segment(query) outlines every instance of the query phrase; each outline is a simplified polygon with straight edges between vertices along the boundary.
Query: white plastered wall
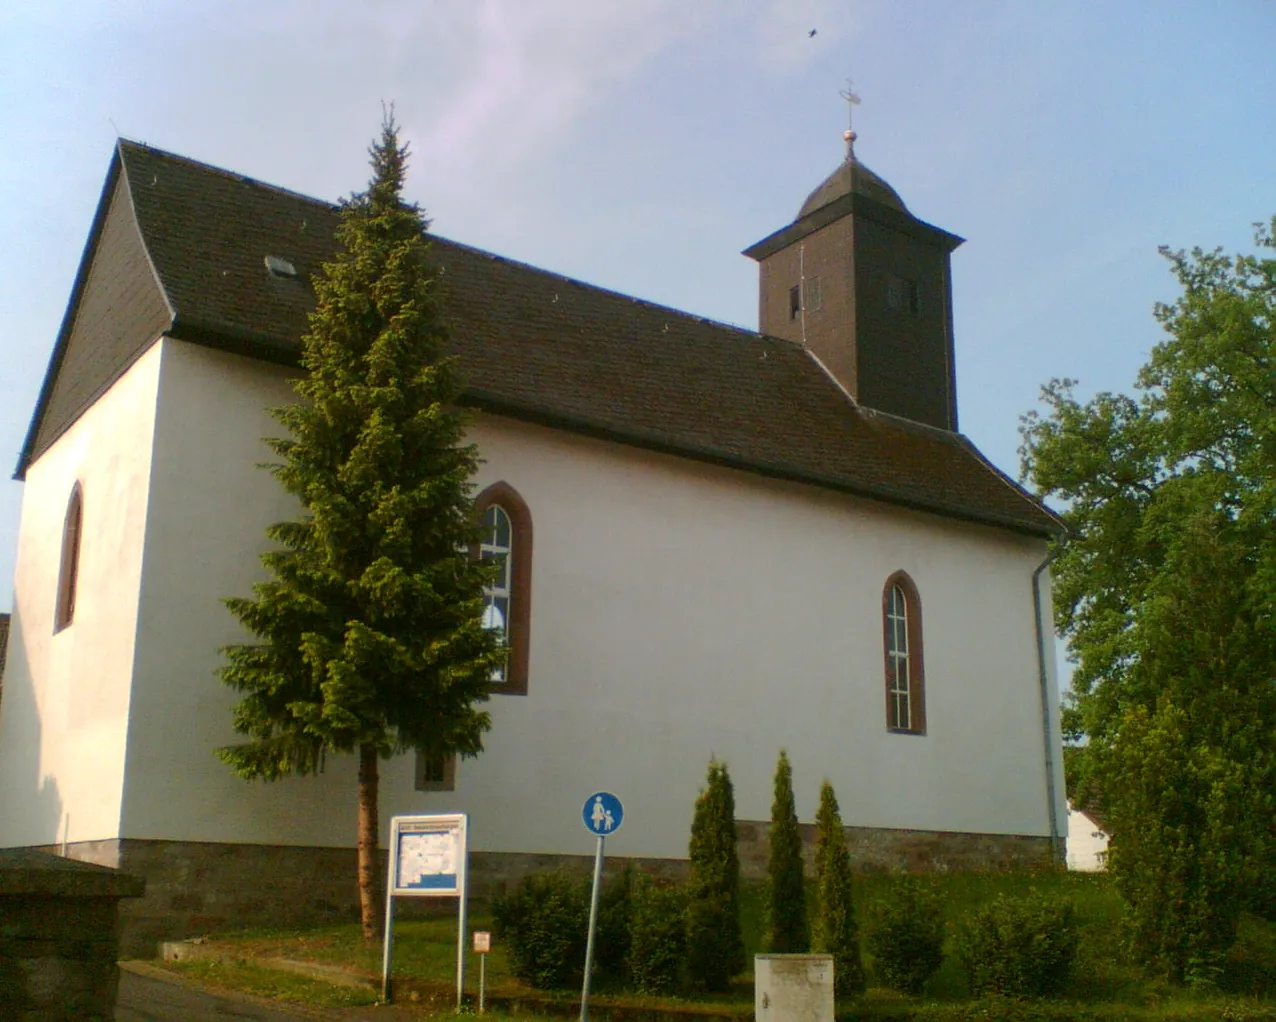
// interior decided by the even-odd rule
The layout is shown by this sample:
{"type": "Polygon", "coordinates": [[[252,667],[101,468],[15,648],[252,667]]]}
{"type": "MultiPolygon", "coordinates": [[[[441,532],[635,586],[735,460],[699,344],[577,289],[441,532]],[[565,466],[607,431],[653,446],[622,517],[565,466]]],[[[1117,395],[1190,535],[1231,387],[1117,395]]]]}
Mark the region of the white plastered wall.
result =
{"type": "Polygon", "coordinates": [[[126,372],[26,471],[15,577],[15,601],[0,718],[0,846],[22,846],[108,839],[119,834],[126,734],[160,356],[156,345],[126,372]],[[54,615],[68,499],[77,480],[83,491],[83,519],[76,604],[72,623],[54,634],[54,615]]]}
{"type": "MultiPolygon", "coordinates": [[[[415,793],[409,756],[384,765],[381,813],[467,810],[474,847],[496,851],[589,852],[592,846],[579,821],[580,804],[595,789],[613,789],[626,801],[626,825],[613,844],[616,855],[684,856],[692,806],[711,754],[727,760],[736,786],[738,818],[767,819],[776,751],[785,746],[793,760],[799,815],[810,821],[822,777],[833,781],[848,825],[1034,835],[1049,833],[1031,582],[1045,543],[996,530],[492,417],[481,417],[471,431],[485,459],[477,485],[506,480],[528,501],[535,528],[529,696],[492,698],[493,729],[481,758],[461,763],[455,793],[415,793]],[[885,728],[881,609],[882,583],[898,568],[908,571],[920,591],[923,614],[928,734],[892,735],[885,728]]],[[[291,399],[285,372],[248,360],[166,340],[127,775],[124,837],[350,846],[355,832],[353,763],[337,756],[320,777],[266,784],[238,781],[212,754],[234,738],[229,719],[234,695],[217,680],[218,647],[243,637],[219,599],[251,591],[267,524],[295,513],[271,476],[251,466],[270,457],[260,438],[280,430],[263,409],[291,399]]]]}

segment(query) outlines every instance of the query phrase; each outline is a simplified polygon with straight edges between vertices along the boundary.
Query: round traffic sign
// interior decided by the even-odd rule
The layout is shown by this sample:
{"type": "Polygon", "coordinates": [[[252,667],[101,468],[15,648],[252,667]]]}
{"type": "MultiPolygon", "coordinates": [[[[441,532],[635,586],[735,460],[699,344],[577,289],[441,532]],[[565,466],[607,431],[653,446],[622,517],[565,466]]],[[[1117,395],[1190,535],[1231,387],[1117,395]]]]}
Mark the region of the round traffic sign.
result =
{"type": "Polygon", "coordinates": [[[596,792],[585,801],[582,811],[582,819],[587,830],[598,836],[608,836],[620,828],[624,816],[623,807],[618,797],[610,792],[596,792]]]}

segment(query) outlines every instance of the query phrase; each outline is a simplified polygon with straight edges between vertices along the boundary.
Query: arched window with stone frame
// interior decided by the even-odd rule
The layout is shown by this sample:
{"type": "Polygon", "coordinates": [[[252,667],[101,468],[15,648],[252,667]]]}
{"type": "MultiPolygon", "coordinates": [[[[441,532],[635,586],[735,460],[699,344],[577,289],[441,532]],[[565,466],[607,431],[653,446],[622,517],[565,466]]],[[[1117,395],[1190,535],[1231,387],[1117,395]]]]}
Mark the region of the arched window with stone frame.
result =
{"type": "Polygon", "coordinates": [[[883,617],[886,711],[887,730],[898,733],[925,734],[926,720],[921,602],[916,585],[908,574],[902,570],[894,573],[887,580],[883,590],[883,617]]]}
{"type": "Polygon", "coordinates": [[[76,481],[69,497],[64,522],[54,621],[54,632],[60,631],[71,624],[74,617],[79,581],[80,558],[83,524],[83,499],[81,484],[76,481]]]}
{"type": "Polygon", "coordinates": [[[480,541],[475,552],[482,559],[499,559],[502,566],[496,583],[485,592],[484,626],[501,632],[508,651],[506,665],[492,678],[492,693],[523,695],[528,694],[531,611],[531,586],[533,533],[531,513],[521,495],[508,482],[500,481],[489,486],[478,495],[475,504],[481,530],[480,541]]]}

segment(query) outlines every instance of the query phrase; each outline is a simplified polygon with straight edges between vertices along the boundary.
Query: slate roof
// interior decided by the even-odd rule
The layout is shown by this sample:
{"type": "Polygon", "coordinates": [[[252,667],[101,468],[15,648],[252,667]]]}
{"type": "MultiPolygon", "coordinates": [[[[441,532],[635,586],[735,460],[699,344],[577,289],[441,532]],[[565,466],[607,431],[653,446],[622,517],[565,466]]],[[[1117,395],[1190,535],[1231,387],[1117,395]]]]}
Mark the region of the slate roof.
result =
{"type": "MultiPolygon", "coordinates": [[[[442,269],[454,346],[469,384],[465,402],[487,411],[638,446],[1038,535],[1058,531],[1058,519],[984,459],[966,438],[858,407],[802,346],[665,308],[484,252],[434,235],[434,257],[442,269]]],[[[120,141],[117,152],[142,238],[173,315],[170,335],[284,363],[294,362],[314,298],[306,281],[333,252],[336,206],[133,142],[120,141]],[[299,270],[296,281],[270,276],[263,261],[267,255],[285,258],[299,270]]]]}

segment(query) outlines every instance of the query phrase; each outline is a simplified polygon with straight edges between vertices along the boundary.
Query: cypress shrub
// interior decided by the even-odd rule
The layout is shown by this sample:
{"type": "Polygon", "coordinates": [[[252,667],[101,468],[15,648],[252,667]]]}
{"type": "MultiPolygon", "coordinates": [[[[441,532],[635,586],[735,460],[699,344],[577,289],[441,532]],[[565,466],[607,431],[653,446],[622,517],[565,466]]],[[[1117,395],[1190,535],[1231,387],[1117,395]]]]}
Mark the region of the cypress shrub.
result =
{"type": "Polygon", "coordinates": [[[939,968],[943,960],[944,926],[941,905],[933,893],[911,877],[903,877],[892,885],[888,901],[877,904],[871,912],[866,942],[874,961],[874,972],[881,984],[914,997],[922,993],[925,983],[939,968]]]}
{"type": "Polygon", "coordinates": [[[665,995],[675,993],[679,986],[681,966],[686,956],[686,894],[679,887],[658,887],[645,877],[634,886],[630,919],[630,938],[627,962],[633,988],[642,993],[665,995]]]}
{"type": "Polygon", "coordinates": [[[997,994],[1013,997],[1037,997],[1057,995],[1064,991],[1078,947],[1078,937],[1072,904],[1036,894],[1018,898],[1000,896],[974,913],[957,936],[957,953],[974,995],[997,994]]]}
{"type": "Polygon", "coordinates": [[[733,788],[725,764],[711,759],[706,784],[696,801],[690,844],[690,870],[686,932],[689,981],[697,988],[712,991],[725,991],[733,977],[744,970],[746,963],[739,916],[739,864],[735,833],[733,788]]]}
{"type": "Polygon", "coordinates": [[[767,922],[766,946],[771,953],[803,953],[811,950],[805,900],[802,845],[793,792],[791,766],[785,750],[781,750],[776,768],[769,840],[767,922]]]}
{"type": "Polygon", "coordinates": [[[815,930],[815,949],[819,952],[831,954],[834,960],[836,995],[841,996],[864,992],[865,980],[860,950],[858,929],[854,908],[851,866],[838,804],[831,784],[826,780],[822,784],[819,810],[817,816],[817,864],[819,908],[815,930]]]}

